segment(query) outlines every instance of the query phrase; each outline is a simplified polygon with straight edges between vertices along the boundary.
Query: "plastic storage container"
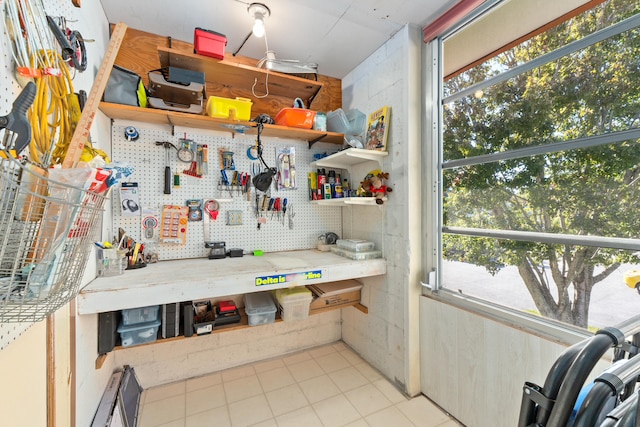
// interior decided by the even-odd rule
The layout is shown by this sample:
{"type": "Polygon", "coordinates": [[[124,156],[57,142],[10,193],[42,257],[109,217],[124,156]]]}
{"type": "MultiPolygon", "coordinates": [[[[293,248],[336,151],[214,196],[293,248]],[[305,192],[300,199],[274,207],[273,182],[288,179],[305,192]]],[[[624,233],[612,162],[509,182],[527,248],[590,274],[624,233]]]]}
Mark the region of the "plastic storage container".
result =
{"type": "Polygon", "coordinates": [[[249,326],[259,325],[273,323],[275,320],[275,314],[277,310],[274,302],[269,292],[259,292],[257,293],[246,294],[244,297],[245,307],[245,311],[248,317],[248,322],[249,326]]]}
{"type": "Polygon", "coordinates": [[[154,321],[127,326],[121,323],[117,330],[120,335],[123,348],[152,342],[156,341],[158,330],[161,323],[159,319],[154,321]]]}
{"type": "Polygon", "coordinates": [[[309,314],[310,304],[313,298],[312,291],[303,286],[292,288],[276,290],[276,297],[281,308],[282,318],[284,322],[300,320],[307,318],[309,314]]]}
{"type": "Polygon", "coordinates": [[[284,108],[278,112],[274,120],[276,125],[307,129],[311,129],[314,123],[316,112],[311,110],[300,108],[284,108]]]}
{"type": "Polygon", "coordinates": [[[156,305],[154,306],[150,306],[131,309],[126,309],[122,310],[122,324],[125,326],[134,325],[142,323],[146,323],[158,320],[158,316],[160,305],[156,305]]]}
{"type": "Polygon", "coordinates": [[[382,257],[382,253],[380,250],[366,251],[357,252],[348,250],[343,248],[337,247],[337,245],[332,245],[330,249],[332,253],[351,259],[356,260],[362,260],[378,258],[382,257]]]}
{"type": "Polygon", "coordinates": [[[375,248],[375,243],[370,241],[361,240],[355,239],[338,239],[335,244],[340,248],[345,249],[350,251],[359,252],[373,251],[375,248]]]}
{"type": "Polygon", "coordinates": [[[97,264],[97,273],[99,277],[108,277],[123,274],[127,266],[126,251],[113,248],[97,248],[96,254],[97,264]]]}
{"type": "Polygon", "coordinates": [[[327,114],[327,130],[348,135],[360,135],[364,132],[366,125],[366,115],[355,108],[345,113],[341,108],[335,109],[337,110],[332,111],[327,114]]]}
{"type": "Polygon", "coordinates": [[[224,98],[225,97],[210,96],[207,101],[206,111],[209,116],[214,117],[244,121],[249,121],[251,117],[252,102],[250,99],[237,97],[236,99],[224,98]]]}
{"type": "Polygon", "coordinates": [[[227,39],[223,34],[197,27],[194,31],[194,50],[196,54],[220,59],[224,59],[224,55],[227,39]]]}

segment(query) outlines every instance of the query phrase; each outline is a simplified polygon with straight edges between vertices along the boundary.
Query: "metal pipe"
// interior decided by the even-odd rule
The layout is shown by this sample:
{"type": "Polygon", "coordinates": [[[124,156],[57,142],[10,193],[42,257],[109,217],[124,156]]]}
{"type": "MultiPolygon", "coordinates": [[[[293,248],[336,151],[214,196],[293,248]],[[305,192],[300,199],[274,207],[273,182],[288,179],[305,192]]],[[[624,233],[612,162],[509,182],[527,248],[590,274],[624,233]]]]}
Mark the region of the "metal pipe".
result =
{"type": "Polygon", "coordinates": [[[626,336],[630,336],[635,334],[640,333],[640,314],[633,317],[618,324],[614,328],[619,330],[626,336]]]}

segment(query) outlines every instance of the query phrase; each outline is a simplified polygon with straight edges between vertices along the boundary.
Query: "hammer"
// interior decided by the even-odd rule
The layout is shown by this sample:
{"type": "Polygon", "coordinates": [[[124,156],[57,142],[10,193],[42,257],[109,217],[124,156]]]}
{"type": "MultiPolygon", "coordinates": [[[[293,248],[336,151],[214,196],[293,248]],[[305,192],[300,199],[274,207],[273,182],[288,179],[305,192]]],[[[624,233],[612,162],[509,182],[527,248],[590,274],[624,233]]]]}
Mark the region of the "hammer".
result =
{"type": "Polygon", "coordinates": [[[165,149],[166,154],[164,176],[164,194],[171,194],[171,178],[172,176],[170,166],[170,152],[172,147],[177,150],[177,147],[171,143],[167,141],[161,142],[157,141],[154,143],[158,146],[162,145],[165,149]]]}

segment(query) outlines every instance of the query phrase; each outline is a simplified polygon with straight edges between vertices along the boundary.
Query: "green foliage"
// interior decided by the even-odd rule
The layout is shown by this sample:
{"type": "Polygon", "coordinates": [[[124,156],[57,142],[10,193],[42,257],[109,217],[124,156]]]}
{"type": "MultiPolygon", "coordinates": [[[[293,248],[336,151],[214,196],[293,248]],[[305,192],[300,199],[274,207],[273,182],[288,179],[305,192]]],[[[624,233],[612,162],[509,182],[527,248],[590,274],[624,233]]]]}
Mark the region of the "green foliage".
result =
{"type": "MultiPolygon", "coordinates": [[[[455,101],[444,108],[444,158],[448,160],[509,151],[526,147],[604,134],[638,127],[640,118],[640,32],[637,28],[486,89],[480,94],[455,101]]],[[[640,216],[636,207],[640,199],[640,148],[637,140],[589,148],[549,153],[506,161],[492,162],[445,171],[443,178],[445,225],[454,226],[570,234],[636,238],[640,233],[640,216]]],[[[634,256],[620,251],[445,235],[443,240],[445,257],[484,266],[492,274],[508,264],[517,266],[541,313],[580,326],[587,326],[590,289],[622,262],[635,260],[634,256]],[[548,275],[538,274],[544,262],[551,266],[551,276],[559,293],[554,297],[549,291],[548,275]]],[[[445,93],[453,93],[594,32],[640,12],[638,2],[608,1],[560,26],[540,35],[445,83],[445,93]]]]}

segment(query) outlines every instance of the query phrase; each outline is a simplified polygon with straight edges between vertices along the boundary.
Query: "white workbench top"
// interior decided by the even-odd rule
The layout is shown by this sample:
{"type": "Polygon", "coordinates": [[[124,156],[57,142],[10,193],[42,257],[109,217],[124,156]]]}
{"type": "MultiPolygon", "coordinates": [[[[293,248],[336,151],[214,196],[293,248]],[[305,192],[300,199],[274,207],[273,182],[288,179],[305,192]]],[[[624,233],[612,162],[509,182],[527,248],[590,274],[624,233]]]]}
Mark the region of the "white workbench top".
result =
{"type": "Polygon", "coordinates": [[[249,256],[210,260],[205,258],[163,261],[135,270],[128,270],[123,275],[97,278],[82,289],[77,297],[78,314],[90,314],[160,304],[220,297],[296,286],[381,275],[386,273],[386,261],[382,259],[355,261],[327,252],[315,250],[300,250],[296,251],[267,253],[260,257],[249,256]],[[265,281],[269,284],[257,284],[265,281]],[[310,273],[308,278],[303,273],[310,273]]]}

